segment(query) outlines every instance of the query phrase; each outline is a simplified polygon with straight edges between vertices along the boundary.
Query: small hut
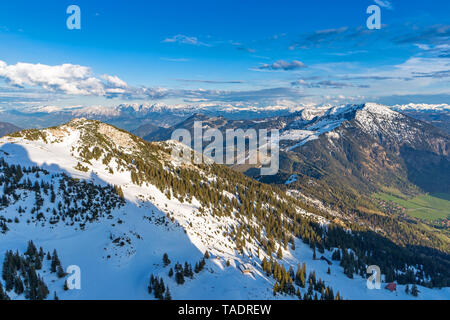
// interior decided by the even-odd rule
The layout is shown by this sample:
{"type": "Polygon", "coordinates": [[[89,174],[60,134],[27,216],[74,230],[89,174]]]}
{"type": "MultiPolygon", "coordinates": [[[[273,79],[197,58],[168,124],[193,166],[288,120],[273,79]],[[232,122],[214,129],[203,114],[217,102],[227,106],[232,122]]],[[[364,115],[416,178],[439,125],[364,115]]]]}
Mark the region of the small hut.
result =
{"type": "Polygon", "coordinates": [[[252,270],[250,266],[251,265],[245,264],[240,264],[239,267],[240,271],[244,274],[248,274],[248,275],[252,274],[252,270]]]}
{"type": "Polygon", "coordinates": [[[386,289],[392,292],[396,291],[397,285],[394,283],[389,283],[388,285],[387,283],[386,289]]]}

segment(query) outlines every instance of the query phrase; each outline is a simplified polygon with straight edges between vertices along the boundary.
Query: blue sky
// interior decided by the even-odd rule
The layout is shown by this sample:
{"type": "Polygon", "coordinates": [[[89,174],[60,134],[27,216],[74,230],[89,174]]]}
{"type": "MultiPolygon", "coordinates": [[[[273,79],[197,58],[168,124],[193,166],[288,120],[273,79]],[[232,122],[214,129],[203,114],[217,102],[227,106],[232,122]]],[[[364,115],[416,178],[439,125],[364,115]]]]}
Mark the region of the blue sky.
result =
{"type": "Polygon", "coordinates": [[[133,1],[28,1],[1,1],[0,8],[0,108],[21,108],[33,106],[114,105],[125,102],[180,104],[227,104],[239,106],[268,106],[376,101],[388,104],[405,103],[448,103],[450,95],[450,4],[448,0],[416,1],[391,0],[297,1],[133,1]],[[368,5],[377,4],[381,9],[382,29],[370,31],[366,25],[368,5]],[[74,4],[81,8],[81,30],[67,30],[67,7],[74,4]]]}

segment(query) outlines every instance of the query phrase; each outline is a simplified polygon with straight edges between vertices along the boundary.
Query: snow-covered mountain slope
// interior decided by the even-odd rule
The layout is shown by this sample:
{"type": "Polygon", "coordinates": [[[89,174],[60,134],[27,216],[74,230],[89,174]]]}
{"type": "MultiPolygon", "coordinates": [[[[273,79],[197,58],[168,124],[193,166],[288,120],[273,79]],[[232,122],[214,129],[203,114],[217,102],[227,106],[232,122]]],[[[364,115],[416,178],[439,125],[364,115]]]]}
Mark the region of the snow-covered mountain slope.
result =
{"type": "Polygon", "coordinates": [[[367,103],[360,105],[344,105],[330,108],[312,118],[307,110],[302,111],[301,118],[288,124],[281,135],[281,140],[289,140],[293,141],[286,150],[290,151],[301,146],[310,141],[318,139],[321,135],[326,134],[331,137],[337,137],[339,133],[339,128],[345,123],[351,121],[356,125],[364,132],[375,138],[383,136],[391,138],[398,142],[407,143],[409,139],[416,141],[421,137],[420,133],[427,124],[412,120],[408,117],[385,106],[372,103],[367,103]],[[305,116],[302,114],[306,112],[305,116]]]}
{"type": "MultiPolygon", "coordinates": [[[[224,134],[230,129],[256,130],[263,129],[279,129],[279,144],[281,152],[281,173],[277,179],[267,178],[264,182],[284,184],[292,174],[300,173],[316,179],[325,176],[331,176],[335,179],[344,180],[350,175],[352,181],[344,181],[352,188],[362,188],[367,192],[374,192],[380,185],[385,187],[416,185],[426,192],[447,192],[450,182],[447,174],[450,163],[449,152],[449,136],[426,122],[420,121],[385,106],[373,103],[352,105],[352,104],[311,109],[311,107],[290,115],[254,120],[231,120],[224,117],[214,117],[198,114],[172,127],[159,129],[144,137],[147,141],[157,141],[170,139],[173,131],[177,129],[188,129],[192,136],[195,122],[202,122],[204,131],[210,128],[217,128],[224,134]]],[[[245,170],[248,175],[259,179],[257,172],[247,165],[236,170],[245,170]]]]}
{"type": "MultiPolygon", "coordinates": [[[[430,163],[434,163],[436,167],[445,167],[450,160],[450,141],[448,135],[425,122],[419,121],[395,111],[385,106],[368,103],[363,105],[348,105],[329,109],[325,114],[306,123],[302,120],[291,123],[283,133],[280,139],[294,132],[299,132],[297,139],[290,137],[293,141],[285,141],[285,150],[304,153],[308,150],[300,147],[311,141],[322,139],[316,146],[310,145],[309,149],[319,148],[324,151],[332,151],[335,155],[346,154],[346,159],[340,161],[358,162],[358,152],[364,157],[366,164],[376,161],[382,160],[381,167],[386,168],[407,165],[409,174],[408,179],[422,187],[421,183],[413,181],[431,173],[420,173],[421,169],[428,167],[430,163]],[[416,174],[410,174],[416,170],[420,171],[416,174]],[[394,159],[400,157],[402,160],[394,159]]],[[[443,170],[444,175],[447,170],[443,170]]]]}
{"type": "Polygon", "coordinates": [[[293,116],[283,118],[284,127],[280,129],[280,171],[276,177],[260,177],[255,170],[247,170],[247,174],[263,182],[284,185],[288,184],[289,188],[300,190],[303,194],[320,201],[360,223],[380,232],[393,241],[405,245],[413,245],[420,251],[421,247],[439,248],[448,254],[450,242],[447,231],[440,228],[441,223],[445,227],[445,219],[438,221],[436,230],[426,221],[411,221],[402,209],[392,207],[387,203],[380,203],[375,194],[396,191],[409,197],[424,193],[437,194],[445,198],[450,188],[450,135],[424,122],[377,104],[369,103],[361,105],[346,105],[329,108],[311,117],[301,112],[293,116]],[[296,181],[292,181],[291,176],[297,176],[296,181]]]}
{"type": "MultiPolygon", "coordinates": [[[[29,240],[49,251],[56,249],[63,266],[76,265],[81,268],[81,290],[63,290],[64,279],[59,279],[46,268],[39,271],[51,293],[55,291],[60,299],[153,299],[148,290],[150,274],[162,279],[169,288],[173,299],[297,299],[295,295],[273,294],[274,277],[260,267],[264,260],[296,269],[298,264],[306,263],[307,275],[314,271],[316,276],[346,299],[446,299],[450,297],[449,288],[431,289],[419,286],[419,298],[404,294],[404,286],[399,286],[398,294],[384,290],[368,290],[366,280],[356,273],[350,280],[338,260],[329,265],[322,256],[330,261],[337,247],[327,245],[336,240],[327,230],[336,228],[327,215],[306,205],[276,189],[253,181],[224,167],[212,163],[196,166],[177,162],[172,157],[172,150],[186,148],[177,142],[148,143],[126,132],[96,121],[77,119],[65,125],[44,130],[27,130],[0,139],[0,194],[0,219],[2,230],[0,234],[0,264],[7,250],[25,252],[29,240]],[[177,262],[195,264],[203,259],[205,251],[210,254],[204,269],[181,285],[168,275],[177,262]],[[162,260],[164,252],[172,262],[166,267],[162,260]],[[312,246],[317,248],[317,259],[313,259],[312,246]]],[[[303,297],[309,290],[294,284],[303,297]]],[[[9,291],[10,298],[24,298],[9,291]]],[[[320,298],[321,292],[312,291],[320,298]]],[[[421,272],[421,266],[414,266],[417,270],[421,272]]]]}

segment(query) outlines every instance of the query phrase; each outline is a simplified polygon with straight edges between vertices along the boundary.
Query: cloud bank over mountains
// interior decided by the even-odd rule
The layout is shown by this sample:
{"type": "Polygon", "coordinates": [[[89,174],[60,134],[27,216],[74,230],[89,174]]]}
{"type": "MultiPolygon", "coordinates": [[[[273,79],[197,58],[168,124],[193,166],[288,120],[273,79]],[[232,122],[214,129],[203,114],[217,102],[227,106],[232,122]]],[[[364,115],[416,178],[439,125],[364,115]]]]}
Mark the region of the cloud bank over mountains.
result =
{"type": "Polygon", "coordinates": [[[0,77],[13,86],[22,87],[27,86],[37,86],[52,92],[58,92],[73,95],[90,95],[105,96],[125,93],[128,87],[127,83],[116,76],[105,75],[100,77],[94,76],[91,69],[88,67],[70,64],[66,64],[51,66],[38,63],[39,64],[24,63],[20,62],[14,65],[9,65],[5,62],[0,60],[0,77]]]}

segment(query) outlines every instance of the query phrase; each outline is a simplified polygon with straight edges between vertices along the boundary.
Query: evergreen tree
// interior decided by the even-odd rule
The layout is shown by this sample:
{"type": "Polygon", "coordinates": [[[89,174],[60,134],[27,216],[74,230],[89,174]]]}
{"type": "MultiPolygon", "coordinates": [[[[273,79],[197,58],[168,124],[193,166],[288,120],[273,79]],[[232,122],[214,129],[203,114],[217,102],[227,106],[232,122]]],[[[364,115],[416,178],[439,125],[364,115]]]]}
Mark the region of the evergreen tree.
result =
{"type": "Polygon", "coordinates": [[[63,286],[64,291],[68,291],[69,289],[68,283],[67,280],[64,282],[64,288],[63,286]]]}
{"type": "Polygon", "coordinates": [[[277,281],[274,285],[273,290],[273,294],[275,297],[278,292],[279,290],[279,286],[277,281]]]}
{"type": "Polygon", "coordinates": [[[51,264],[51,272],[53,273],[57,272],[57,267],[61,265],[61,263],[58,257],[56,249],[55,249],[53,253],[51,264]]]}
{"type": "Polygon", "coordinates": [[[165,291],[164,301],[165,300],[172,300],[171,294],[168,286],[165,291]]]}
{"type": "Polygon", "coordinates": [[[153,274],[150,276],[150,280],[148,288],[149,295],[150,294],[152,293],[154,284],[154,279],[155,281],[153,274]]]}
{"type": "Polygon", "coordinates": [[[171,262],[169,258],[167,253],[164,253],[163,258],[164,267],[167,267],[171,262]]]}
{"type": "Polygon", "coordinates": [[[33,241],[29,241],[28,243],[27,252],[26,250],[25,255],[27,255],[32,258],[34,258],[37,254],[37,249],[34,244],[33,241]]]}
{"type": "Polygon", "coordinates": [[[0,301],[10,300],[9,296],[4,291],[2,283],[0,281],[0,301]]]}
{"type": "Polygon", "coordinates": [[[184,276],[182,272],[177,272],[175,276],[175,281],[176,279],[177,284],[181,285],[185,283],[185,281],[184,276]]]}
{"type": "Polygon", "coordinates": [[[280,246],[277,252],[277,257],[280,261],[283,257],[282,251],[280,246]]]}
{"type": "Polygon", "coordinates": [[[57,269],[57,274],[58,278],[62,278],[66,276],[66,273],[60,264],[59,266],[58,264],[57,269]]]}
{"type": "Polygon", "coordinates": [[[411,289],[411,294],[415,297],[417,297],[420,292],[418,289],[417,285],[415,284],[414,283],[411,289]]]}
{"type": "Polygon", "coordinates": [[[14,292],[18,295],[22,295],[20,294],[24,293],[24,286],[22,281],[20,277],[16,276],[14,282],[14,292]]]}

